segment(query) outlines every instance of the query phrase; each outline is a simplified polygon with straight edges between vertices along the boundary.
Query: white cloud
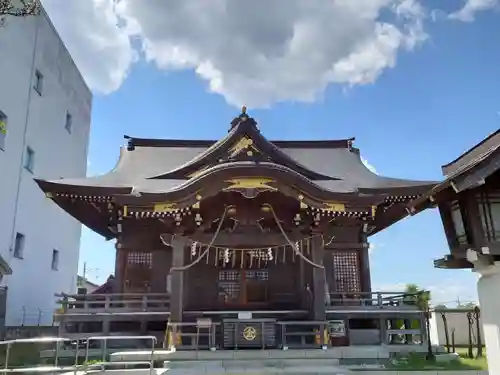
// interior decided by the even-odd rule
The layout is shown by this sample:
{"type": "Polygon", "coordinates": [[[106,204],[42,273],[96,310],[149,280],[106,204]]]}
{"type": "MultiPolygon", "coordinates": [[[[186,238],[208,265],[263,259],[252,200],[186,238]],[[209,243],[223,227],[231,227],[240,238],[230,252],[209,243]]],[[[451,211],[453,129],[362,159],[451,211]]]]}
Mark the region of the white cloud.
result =
{"type": "Polygon", "coordinates": [[[265,106],[284,100],[312,101],[320,97],[328,84],[341,84],[349,86],[374,82],[384,70],[395,66],[398,52],[402,49],[410,50],[427,37],[421,25],[425,15],[418,0],[314,0],[258,0],[251,2],[244,0],[216,0],[208,2],[199,0],[146,1],[140,0],[42,0],[48,12],[91,87],[105,93],[115,90],[120,86],[136,56],[130,38],[138,37],[143,48],[144,56],[162,69],[192,69],[207,82],[210,91],[223,95],[229,103],[237,105],[265,106]]]}
{"type": "Polygon", "coordinates": [[[466,22],[472,22],[475,20],[475,16],[477,12],[489,10],[499,6],[500,2],[499,0],[467,0],[462,8],[457,11],[450,14],[449,18],[458,20],[466,22]]]}
{"type": "Polygon", "coordinates": [[[132,48],[130,40],[123,28],[118,27],[119,21],[113,0],[42,0],[43,5],[88,84],[92,89],[105,94],[117,90],[125,78],[131,65],[136,60],[136,53],[132,48]]]}
{"type": "Polygon", "coordinates": [[[371,172],[376,174],[377,172],[374,166],[369,163],[365,158],[361,157],[361,160],[365,167],[371,171],[371,172]]]}
{"type": "Polygon", "coordinates": [[[370,255],[373,251],[374,251],[376,247],[377,247],[375,243],[371,242],[369,244],[369,248],[368,250],[370,255]]]}
{"type": "Polygon", "coordinates": [[[369,243],[369,254],[372,254],[375,249],[379,249],[384,247],[385,245],[382,243],[378,243],[371,241],[369,243]]]}
{"type": "MultiPolygon", "coordinates": [[[[419,0],[257,0],[250,2],[246,0],[168,0],[41,0],[91,88],[97,92],[110,93],[119,88],[139,54],[133,49],[140,45],[142,56],[164,70],[190,69],[207,82],[209,91],[223,95],[228,102],[238,106],[245,104],[251,107],[265,107],[280,101],[313,101],[322,96],[326,87],[332,83],[348,87],[373,83],[387,69],[396,66],[398,53],[402,50],[411,50],[428,37],[422,25],[425,19],[432,16],[432,10],[425,12],[419,0]]],[[[493,7],[499,0],[468,0],[465,6],[451,17],[470,20],[476,11],[493,7]]]]}

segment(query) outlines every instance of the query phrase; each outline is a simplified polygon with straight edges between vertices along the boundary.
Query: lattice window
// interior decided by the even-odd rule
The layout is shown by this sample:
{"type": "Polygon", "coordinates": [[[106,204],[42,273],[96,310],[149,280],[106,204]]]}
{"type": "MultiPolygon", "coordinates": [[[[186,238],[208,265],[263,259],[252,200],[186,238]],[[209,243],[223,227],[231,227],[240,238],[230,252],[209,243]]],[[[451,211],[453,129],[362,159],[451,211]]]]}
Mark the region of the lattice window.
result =
{"type": "Polygon", "coordinates": [[[272,250],[266,249],[255,249],[249,251],[250,257],[251,257],[258,260],[258,259],[266,261],[270,261],[274,259],[273,253],[272,250]]]}
{"type": "Polygon", "coordinates": [[[269,277],[268,271],[266,270],[258,270],[252,271],[254,270],[250,271],[246,271],[246,278],[250,280],[265,281],[267,281],[269,277]]]}
{"type": "Polygon", "coordinates": [[[359,260],[358,253],[355,251],[337,251],[332,254],[333,262],[333,273],[336,284],[336,291],[350,293],[361,292],[361,286],[359,260]]]}
{"type": "Polygon", "coordinates": [[[240,279],[240,272],[236,270],[225,270],[219,272],[219,281],[239,281],[240,279]]]}
{"type": "Polygon", "coordinates": [[[218,296],[219,300],[226,302],[234,302],[238,300],[240,295],[240,284],[238,280],[238,282],[232,281],[220,281],[218,284],[218,296]]]}
{"type": "Polygon", "coordinates": [[[151,252],[130,252],[127,256],[127,264],[130,266],[141,266],[147,268],[152,268],[153,259],[152,254],[151,252]]]}

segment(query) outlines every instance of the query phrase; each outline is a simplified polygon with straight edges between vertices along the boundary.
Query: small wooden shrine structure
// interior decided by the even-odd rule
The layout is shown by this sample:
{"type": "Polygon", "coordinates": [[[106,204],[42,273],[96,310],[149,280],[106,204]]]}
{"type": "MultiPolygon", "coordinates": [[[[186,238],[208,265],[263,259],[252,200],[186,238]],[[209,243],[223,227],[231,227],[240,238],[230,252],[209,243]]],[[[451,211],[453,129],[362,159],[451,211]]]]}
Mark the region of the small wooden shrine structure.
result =
{"type": "Polygon", "coordinates": [[[442,221],[450,250],[449,254],[435,261],[435,266],[439,268],[457,269],[464,268],[473,268],[473,263],[467,257],[468,252],[473,251],[487,264],[500,260],[500,130],[498,130],[448,164],[441,166],[445,180],[411,203],[411,213],[415,214],[429,207],[438,207],[440,212],[442,221]]]}
{"type": "MultiPolygon", "coordinates": [[[[362,163],[359,151],[353,145],[354,139],[311,141],[269,141],[261,133],[256,122],[244,109],[232,122],[227,135],[218,141],[128,138],[128,146],[122,150],[116,168],[104,175],[82,179],[36,180],[40,187],[58,205],[89,228],[109,239],[116,239],[116,266],[111,293],[95,296],[63,296],[63,307],[59,314],[63,332],[162,332],[167,324],[182,326],[204,322],[215,330],[212,345],[229,347],[257,339],[264,346],[284,345],[277,333],[285,331],[276,327],[296,322],[312,325],[328,324],[332,334],[350,329],[367,330],[373,343],[386,341],[387,321],[402,317],[420,320],[420,313],[401,295],[371,292],[367,238],[409,215],[407,204],[429,190],[436,183],[389,178],[374,174],[362,163]],[[239,337],[235,330],[249,335],[239,337]]],[[[366,336],[356,339],[354,334],[350,340],[367,342],[366,336]]]]}

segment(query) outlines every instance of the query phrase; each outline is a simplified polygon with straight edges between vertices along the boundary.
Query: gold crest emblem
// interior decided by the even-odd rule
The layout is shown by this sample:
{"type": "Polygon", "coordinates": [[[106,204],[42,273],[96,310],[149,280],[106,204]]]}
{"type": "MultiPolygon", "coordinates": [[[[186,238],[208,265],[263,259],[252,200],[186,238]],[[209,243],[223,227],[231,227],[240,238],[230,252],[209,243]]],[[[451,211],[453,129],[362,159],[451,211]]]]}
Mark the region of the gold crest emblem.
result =
{"type": "Polygon", "coordinates": [[[243,338],[248,341],[250,341],[254,340],[257,336],[257,332],[255,328],[253,327],[248,326],[244,328],[243,333],[243,338]]]}

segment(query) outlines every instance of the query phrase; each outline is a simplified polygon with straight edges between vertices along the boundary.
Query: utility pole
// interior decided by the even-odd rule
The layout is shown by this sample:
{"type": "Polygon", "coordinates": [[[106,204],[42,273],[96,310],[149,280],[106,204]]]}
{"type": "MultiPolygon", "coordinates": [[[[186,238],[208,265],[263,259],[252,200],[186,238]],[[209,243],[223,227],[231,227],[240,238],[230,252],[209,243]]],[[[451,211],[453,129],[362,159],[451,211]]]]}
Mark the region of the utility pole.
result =
{"type": "Polygon", "coordinates": [[[87,281],[87,273],[98,272],[99,270],[99,268],[91,269],[87,268],[87,264],[85,261],[83,264],[83,269],[81,278],[81,282],[83,282],[87,281]]]}

